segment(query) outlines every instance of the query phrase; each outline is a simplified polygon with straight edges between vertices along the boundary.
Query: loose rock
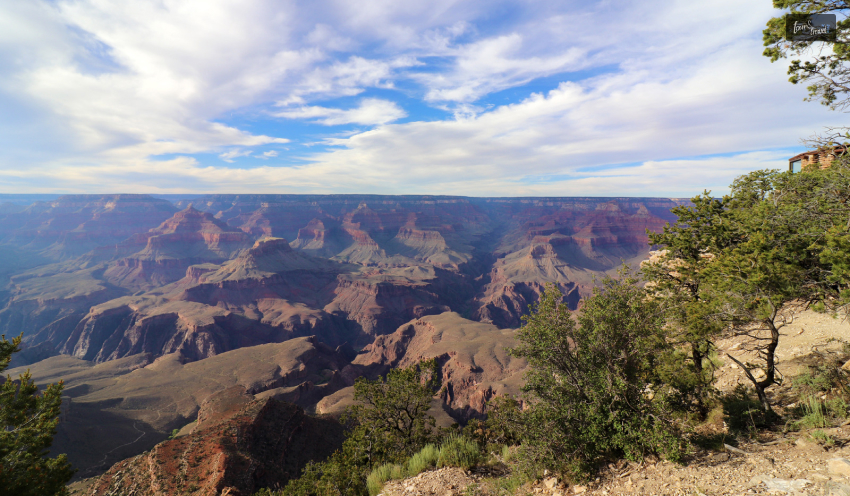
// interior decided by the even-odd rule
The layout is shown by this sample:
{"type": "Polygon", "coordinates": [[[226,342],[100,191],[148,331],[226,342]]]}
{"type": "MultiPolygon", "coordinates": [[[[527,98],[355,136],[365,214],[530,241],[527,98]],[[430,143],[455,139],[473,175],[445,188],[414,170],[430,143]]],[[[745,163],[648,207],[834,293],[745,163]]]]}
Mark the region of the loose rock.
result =
{"type": "Polygon", "coordinates": [[[835,475],[846,476],[850,475],[850,461],[846,458],[833,458],[828,461],[828,469],[830,473],[835,475]]]}

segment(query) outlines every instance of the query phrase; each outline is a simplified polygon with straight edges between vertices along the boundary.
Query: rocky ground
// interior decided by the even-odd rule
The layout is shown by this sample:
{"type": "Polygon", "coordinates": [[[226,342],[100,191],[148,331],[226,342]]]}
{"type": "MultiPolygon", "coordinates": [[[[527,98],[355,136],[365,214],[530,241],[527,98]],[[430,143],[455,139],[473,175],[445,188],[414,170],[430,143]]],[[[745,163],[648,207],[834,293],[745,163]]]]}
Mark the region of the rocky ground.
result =
{"type": "MultiPolygon", "coordinates": [[[[794,443],[792,438],[775,440],[778,444],[765,445],[756,443],[741,446],[741,452],[723,451],[700,451],[684,467],[668,462],[650,462],[642,464],[627,464],[606,469],[597,480],[585,485],[569,485],[552,476],[523,486],[515,493],[548,496],[588,495],[601,496],[627,495],[668,496],[787,494],[798,496],[850,496],[850,431],[846,427],[833,431],[837,441],[835,447],[827,450],[813,442],[794,443]]],[[[387,483],[382,494],[388,496],[478,496],[504,494],[494,490],[492,474],[485,472],[468,472],[455,468],[448,468],[423,473],[413,478],[387,483]]]]}
{"type": "MultiPolygon", "coordinates": [[[[571,485],[554,477],[549,477],[521,487],[516,494],[538,494],[546,496],[589,495],[599,496],[630,495],[689,495],[698,496],[766,494],[785,494],[799,496],[850,496],[850,420],[843,425],[819,430],[786,431],[780,426],[748,440],[723,437],[724,425],[718,425],[719,442],[715,449],[699,449],[682,465],[652,459],[639,464],[621,462],[604,468],[597,479],[585,485],[571,485]]],[[[844,319],[807,311],[800,314],[783,329],[778,352],[778,369],[784,376],[783,385],[774,388],[771,397],[779,414],[788,415],[798,399],[792,386],[794,377],[806,371],[808,366],[846,358],[843,342],[850,341],[850,324],[844,319]]],[[[500,474],[486,471],[466,472],[459,469],[442,469],[421,474],[414,478],[388,483],[383,492],[384,496],[473,496],[507,494],[497,489],[500,474]]],[[[745,338],[729,337],[718,342],[722,364],[717,387],[727,391],[746,381],[738,367],[726,356],[727,352],[742,360],[747,358],[745,338]]]]}
{"type": "Polygon", "coordinates": [[[385,496],[428,495],[447,495],[456,496],[462,494],[472,487],[480,483],[483,478],[483,473],[476,473],[453,467],[448,467],[443,469],[428,471],[402,481],[391,481],[386,484],[381,494],[385,496]]]}

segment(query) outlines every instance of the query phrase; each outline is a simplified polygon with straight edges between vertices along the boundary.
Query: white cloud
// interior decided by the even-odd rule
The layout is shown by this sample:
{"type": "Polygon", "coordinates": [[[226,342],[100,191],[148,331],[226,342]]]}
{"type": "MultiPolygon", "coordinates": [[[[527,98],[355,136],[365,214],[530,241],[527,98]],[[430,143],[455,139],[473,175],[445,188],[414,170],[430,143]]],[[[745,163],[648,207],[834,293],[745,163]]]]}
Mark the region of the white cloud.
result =
{"type": "Polygon", "coordinates": [[[841,115],[801,101],[806,89],[787,84],[784,67],[761,57],[760,28],[773,12],[769,2],[742,9],[737,0],[637,2],[540,1],[531,5],[503,0],[483,1],[430,0],[358,2],[331,0],[299,4],[264,1],[210,0],[105,2],[101,0],[34,0],[0,5],[0,186],[3,191],[105,191],[130,187],[162,191],[177,183],[186,191],[347,192],[489,194],[667,194],[684,197],[707,186],[727,185],[737,173],[782,159],[763,151],[787,148],[827,124],[841,124],[841,115]],[[298,126],[259,122],[272,115],[332,125],[376,126],[331,136],[297,136],[298,126]],[[292,142],[291,149],[260,167],[220,164],[214,155],[234,165],[239,157],[271,158],[276,151],[256,152],[257,146],[292,142]],[[354,108],[333,108],[323,101],[343,97],[361,98],[354,108]],[[419,115],[429,105],[455,114],[446,121],[434,112],[419,115]],[[331,142],[336,148],[315,152],[300,145],[331,142]],[[161,162],[156,155],[200,154],[161,162]],[[534,79],[554,75],[544,86],[534,87],[534,79]],[[732,158],[680,159],[734,153],[732,158]],[[413,122],[394,123],[410,112],[413,122]],[[404,110],[393,97],[404,97],[404,110]]]}
{"type": "MultiPolygon", "coordinates": [[[[6,79],[2,90],[50,109],[54,121],[60,122],[72,136],[71,145],[55,151],[64,156],[84,154],[90,157],[141,157],[161,153],[198,153],[230,146],[254,146],[262,144],[288,142],[286,138],[255,135],[215,121],[223,113],[248,104],[274,90],[276,82],[290,71],[296,71],[317,57],[313,52],[263,45],[263,36],[276,36],[275,29],[284,29],[289,21],[268,7],[247,8],[239,2],[182,2],[178,5],[131,2],[81,2],[38,3],[38,8],[22,14],[25,21],[42,18],[41,31],[62,33],[72,42],[74,33],[86,43],[67,43],[70,49],[52,51],[52,57],[25,58],[6,79]],[[93,54],[87,45],[92,39],[105,49],[103,53],[93,54]],[[101,65],[81,59],[82,55],[104,59],[101,65]],[[248,30],[261,35],[256,38],[244,37],[248,30]]],[[[46,37],[30,39],[30,50],[41,50],[62,45],[46,37]]]]}
{"type": "Polygon", "coordinates": [[[42,170],[0,168],[0,189],[9,190],[37,182],[40,186],[38,191],[48,193],[101,193],[137,191],[156,193],[377,193],[396,193],[402,184],[408,194],[439,194],[485,196],[583,196],[690,197],[707,189],[718,195],[726,193],[732,178],[756,169],[787,167],[788,152],[774,151],[770,152],[749,152],[727,157],[654,161],[589,173],[578,173],[574,177],[543,180],[528,179],[521,169],[508,177],[491,176],[447,178],[436,180],[432,177],[420,184],[402,177],[393,177],[383,174],[358,174],[351,170],[327,163],[296,167],[279,167],[267,166],[244,168],[206,166],[189,157],[180,157],[165,161],[134,160],[108,166],[82,163],[51,164],[49,171],[42,170]]]}
{"type": "Polygon", "coordinates": [[[342,96],[352,96],[360,94],[368,87],[390,89],[394,87],[393,79],[397,77],[396,70],[419,65],[415,58],[407,56],[401,56],[386,61],[368,59],[357,56],[353,56],[345,61],[339,61],[327,66],[319,66],[302,75],[293,88],[287,92],[286,97],[277,102],[278,107],[304,103],[308,99],[324,99],[342,96]]]}
{"type": "Polygon", "coordinates": [[[766,169],[787,169],[790,151],[771,151],[748,152],[725,157],[648,161],[639,164],[576,174],[576,177],[564,180],[519,183],[518,188],[536,195],[580,196],[691,197],[709,189],[715,196],[728,193],[732,179],[755,170],[766,169]]]}
{"type": "MultiPolygon", "coordinates": [[[[642,196],[665,193],[685,197],[706,188],[724,188],[740,173],[764,166],[763,155],[740,154],[734,168],[699,170],[664,176],[653,173],[659,166],[618,169],[616,175],[598,169],[612,163],[676,164],[670,159],[799,146],[798,140],[822,124],[840,124],[841,115],[825,113],[819,106],[793,100],[795,88],[784,81],[782,66],[768,64],[761,58],[757,41],[741,40],[680,68],[676,74],[619,73],[598,78],[586,84],[566,83],[545,95],[537,94],[520,103],[498,107],[492,111],[454,121],[415,122],[388,126],[333,141],[339,149],[310,156],[316,171],[333,170],[333,174],[355,173],[364,184],[382,185],[380,192],[411,191],[435,193],[530,194],[536,191],[551,194],[637,194],[638,185],[642,196]],[[629,176],[625,171],[646,174],[629,176]]],[[[725,161],[714,159],[681,162],[707,168],[725,161]]],[[[770,163],[782,168],[782,158],[772,157],[770,163]]]]}
{"type": "Polygon", "coordinates": [[[546,57],[528,56],[521,52],[522,36],[514,34],[490,38],[461,47],[455,54],[455,68],[450,74],[434,74],[424,73],[414,76],[429,88],[425,98],[431,101],[448,101],[469,102],[474,101],[491,92],[524,84],[535,78],[577,69],[579,65],[585,64],[583,50],[576,48],[568,48],[563,52],[546,57]]]}
{"type": "Polygon", "coordinates": [[[251,150],[245,150],[233,149],[235,150],[230,150],[221,154],[219,154],[219,158],[228,163],[233,163],[235,158],[247,156],[251,155],[251,150]]]}
{"type": "Polygon", "coordinates": [[[306,42],[319,47],[323,47],[331,51],[350,52],[358,48],[358,43],[351,38],[339,35],[333,27],[319,22],[306,37],[306,42]]]}
{"type": "Polygon", "coordinates": [[[407,113],[395,103],[387,100],[372,98],[365,98],[360,101],[358,107],[348,110],[337,109],[317,106],[308,106],[277,112],[272,115],[292,119],[308,119],[328,126],[348,124],[379,125],[384,124],[406,117],[407,113]]]}

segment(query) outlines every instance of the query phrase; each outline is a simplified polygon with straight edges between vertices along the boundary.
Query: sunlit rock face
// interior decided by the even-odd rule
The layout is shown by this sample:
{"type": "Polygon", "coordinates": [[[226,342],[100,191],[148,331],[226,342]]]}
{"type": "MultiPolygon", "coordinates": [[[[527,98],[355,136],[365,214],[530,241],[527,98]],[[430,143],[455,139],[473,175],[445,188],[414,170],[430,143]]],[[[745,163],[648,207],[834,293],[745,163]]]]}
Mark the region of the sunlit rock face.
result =
{"type": "Polygon", "coordinates": [[[308,459],[332,448],[333,439],[302,458],[303,434],[333,432],[335,427],[310,418],[288,402],[317,413],[335,415],[353,402],[352,384],[358,377],[373,377],[432,358],[437,361],[443,386],[430,411],[444,427],[484,415],[492,397],[519,392],[526,363],[507,355],[522,317],[548,284],[556,284],[571,308],[592,291],[594,281],[626,264],[635,266],[649,253],[646,230],[659,231],[672,218],[668,209],[683,202],[668,199],[590,198],[484,198],[358,195],[216,195],[174,204],[142,195],[71,196],[25,208],[0,208],[0,331],[8,336],[24,333],[24,350],[15,357],[13,374],[30,368],[38,382],[66,381],[66,400],[54,448],[66,453],[85,478],[109,472],[91,486],[91,494],[110,494],[131,486],[169,494],[190,490],[181,481],[191,480],[204,493],[248,494],[261,485],[282,483],[308,459]],[[281,434],[275,456],[266,456],[270,446],[251,433],[269,429],[281,434]],[[175,428],[183,427],[181,438],[161,444],[175,428]],[[173,466],[174,457],[188,462],[173,466]]]}
{"type": "Polygon", "coordinates": [[[175,204],[142,195],[82,195],[0,212],[0,230],[8,256],[0,270],[6,281],[0,312],[0,329],[8,334],[24,331],[27,346],[42,346],[36,356],[59,352],[99,362],[144,352],[157,355],[180,352],[188,359],[200,360],[239,347],[314,335],[334,346],[347,342],[360,347],[412,320],[449,311],[502,328],[516,327],[547,284],[557,284],[571,308],[592,290],[593,280],[625,263],[634,265],[648,253],[646,229],[657,232],[670,217],[669,208],[683,202],[669,199],[527,198],[475,198],[424,196],[336,195],[214,195],[175,204]]]}

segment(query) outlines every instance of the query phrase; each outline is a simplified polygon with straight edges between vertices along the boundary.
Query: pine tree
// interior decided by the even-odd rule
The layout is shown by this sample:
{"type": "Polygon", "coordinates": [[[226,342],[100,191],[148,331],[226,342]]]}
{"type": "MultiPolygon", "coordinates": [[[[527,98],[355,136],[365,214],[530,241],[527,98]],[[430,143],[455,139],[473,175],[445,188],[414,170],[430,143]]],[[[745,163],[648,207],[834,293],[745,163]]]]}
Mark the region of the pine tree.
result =
{"type": "Polygon", "coordinates": [[[592,296],[584,300],[581,309],[573,315],[562,301],[562,295],[554,285],[549,285],[517,334],[519,345],[511,350],[511,355],[528,359],[529,367],[523,388],[528,406],[521,418],[524,453],[533,461],[581,479],[594,472],[598,463],[608,457],[623,457],[637,462],[650,454],[659,454],[669,459],[678,460],[684,453],[685,443],[674,425],[672,411],[667,401],[668,389],[656,372],[658,359],[669,353],[671,348],[664,338],[664,316],[656,301],[646,297],[647,293],[637,285],[638,281],[623,271],[620,279],[605,278],[592,296]]]}
{"type": "MultiPolygon", "coordinates": [[[[61,403],[62,382],[51,384],[40,392],[28,371],[15,380],[8,375],[0,387],[0,494],[23,496],[50,496],[67,494],[66,486],[74,472],[63,453],[52,459],[48,455],[56,430],[61,403]]],[[[0,338],[0,373],[9,367],[12,354],[20,350],[21,335],[9,342],[3,334],[0,338]]]]}

